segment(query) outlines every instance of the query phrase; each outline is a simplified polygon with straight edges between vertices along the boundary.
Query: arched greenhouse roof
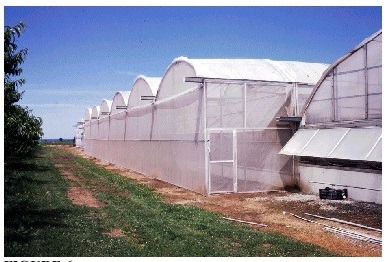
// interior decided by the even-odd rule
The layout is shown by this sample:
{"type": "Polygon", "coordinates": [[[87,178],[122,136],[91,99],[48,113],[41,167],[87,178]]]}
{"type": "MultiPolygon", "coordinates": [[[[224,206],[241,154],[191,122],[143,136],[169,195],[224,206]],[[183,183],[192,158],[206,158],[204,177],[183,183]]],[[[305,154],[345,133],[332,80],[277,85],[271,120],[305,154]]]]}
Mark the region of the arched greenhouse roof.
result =
{"type": "Polygon", "coordinates": [[[111,111],[110,115],[113,115],[117,113],[127,109],[129,97],[131,92],[129,91],[119,91],[117,92],[116,92],[113,98],[112,106],[111,107],[111,111]]]}
{"type": "Polygon", "coordinates": [[[100,106],[95,106],[97,105],[93,106],[91,116],[91,120],[94,120],[99,119],[100,113],[100,106]]]}
{"type": "Polygon", "coordinates": [[[304,118],[304,128],[299,129],[278,154],[305,156],[317,158],[338,159],[358,161],[382,162],[382,34],[382,30],[380,30],[364,40],[358,45],[331,65],[324,73],[314,88],[308,100],[301,113],[304,118]]]}
{"type": "Polygon", "coordinates": [[[306,123],[317,123],[348,120],[381,119],[382,110],[382,29],[364,40],[350,51],[332,64],[327,68],[315,86],[301,113],[306,116],[306,123]]]}
{"type": "Polygon", "coordinates": [[[100,118],[102,118],[106,117],[110,114],[112,105],[112,100],[103,99],[101,103],[100,110],[100,118]]]}
{"type": "Polygon", "coordinates": [[[128,108],[130,108],[140,106],[148,104],[153,101],[159,87],[162,78],[160,77],[148,77],[141,75],[136,78],[132,87],[130,97],[129,95],[128,108]]]}
{"type": "Polygon", "coordinates": [[[91,108],[87,107],[85,112],[84,121],[86,122],[91,120],[91,116],[92,110],[91,108]]]}
{"type": "Polygon", "coordinates": [[[166,71],[161,81],[156,100],[158,100],[173,96],[196,86],[198,84],[185,82],[185,77],[198,77],[209,78],[232,79],[255,80],[286,82],[300,82],[310,84],[315,84],[329,65],[320,63],[312,63],[292,61],[275,61],[267,59],[189,59],[186,57],[179,57],[174,60],[166,71]]]}

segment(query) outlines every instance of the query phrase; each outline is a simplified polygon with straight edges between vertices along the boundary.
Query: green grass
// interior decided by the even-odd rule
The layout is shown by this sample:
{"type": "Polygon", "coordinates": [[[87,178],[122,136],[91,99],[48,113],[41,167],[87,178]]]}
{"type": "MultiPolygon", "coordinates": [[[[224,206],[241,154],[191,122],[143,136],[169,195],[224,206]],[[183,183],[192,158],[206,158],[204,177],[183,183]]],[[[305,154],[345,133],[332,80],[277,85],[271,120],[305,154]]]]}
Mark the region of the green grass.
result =
{"type": "Polygon", "coordinates": [[[222,220],[221,214],[205,211],[192,205],[173,205],[162,202],[162,197],[154,193],[151,188],[99,167],[92,162],[57,148],[43,147],[36,158],[19,162],[5,164],[5,256],[30,257],[42,256],[46,257],[109,256],[338,256],[319,247],[297,241],[279,234],[254,230],[247,226],[235,224],[222,220]],[[67,171],[72,173],[81,179],[82,186],[90,189],[98,199],[107,205],[103,207],[95,208],[73,205],[66,195],[71,182],[61,175],[58,165],[64,165],[67,171]],[[115,228],[120,228],[127,237],[111,237],[101,233],[108,232],[115,228]]]}

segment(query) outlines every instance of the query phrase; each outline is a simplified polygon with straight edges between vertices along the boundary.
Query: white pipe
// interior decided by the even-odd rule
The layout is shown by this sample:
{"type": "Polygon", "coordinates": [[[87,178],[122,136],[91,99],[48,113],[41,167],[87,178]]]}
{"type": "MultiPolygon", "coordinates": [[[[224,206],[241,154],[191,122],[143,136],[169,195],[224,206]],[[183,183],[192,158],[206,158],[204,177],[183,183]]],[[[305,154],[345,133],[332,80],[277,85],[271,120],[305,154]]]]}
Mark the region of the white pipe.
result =
{"type": "Polygon", "coordinates": [[[382,240],[360,236],[352,233],[348,233],[348,232],[335,229],[327,227],[324,227],[323,229],[330,232],[343,235],[351,238],[375,244],[382,245],[382,240]]]}
{"type": "Polygon", "coordinates": [[[226,217],[222,217],[223,219],[237,222],[249,224],[253,225],[257,225],[263,227],[267,227],[267,225],[263,224],[258,224],[260,223],[246,221],[237,219],[230,218],[226,217]]]}
{"type": "MultiPolygon", "coordinates": [[[[351,234],[355,236],[360,239],[360,238],[365,239],[376,242],[380,242],[380,245],[382,240],[378,238],[372,237],[374,236],[365,235],[359,232],[355,231],[347,230],[342,228],[338,228],[334,227],[324,224],[311,220],[301,217],[292,213],[283,211],[283,214],[289,213],[291,215],[295,217],[311,223],[315,223],[316,224],[321,225],[325,228],[328,228],[332,230],[333,232],[333,230],[343,232],[341,233],[350,235],[351,234]]],[[[363,241],[365,241],[364,239],[363,241]]]]}

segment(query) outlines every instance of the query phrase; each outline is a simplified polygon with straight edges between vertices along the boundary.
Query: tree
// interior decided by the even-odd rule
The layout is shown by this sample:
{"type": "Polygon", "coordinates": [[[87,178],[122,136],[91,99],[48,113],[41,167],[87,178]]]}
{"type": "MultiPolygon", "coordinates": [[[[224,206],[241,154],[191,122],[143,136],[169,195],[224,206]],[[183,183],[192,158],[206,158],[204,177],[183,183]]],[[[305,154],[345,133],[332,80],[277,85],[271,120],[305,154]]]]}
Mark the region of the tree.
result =
{"type": "Polygon", "coordinates": [[[4,35],[4,148],[4,155],[6,160],[15,157],[24,157],[28,156],[38,147],[40,138],[43,134],[42,127],[42,119],[33,115],[29,109],[16,104],[22,97],[24,92],[19,92],[18,89],[25,83],[25,79],[22,78],[16,79],[21,75],[22,71],[21,64],[25,61],[28,50],[27,47],[17,52],[16,39],[20,37],[22,32],[26,29],[26,25],[22,22],[13,27],[5,26],[4,35]]]}

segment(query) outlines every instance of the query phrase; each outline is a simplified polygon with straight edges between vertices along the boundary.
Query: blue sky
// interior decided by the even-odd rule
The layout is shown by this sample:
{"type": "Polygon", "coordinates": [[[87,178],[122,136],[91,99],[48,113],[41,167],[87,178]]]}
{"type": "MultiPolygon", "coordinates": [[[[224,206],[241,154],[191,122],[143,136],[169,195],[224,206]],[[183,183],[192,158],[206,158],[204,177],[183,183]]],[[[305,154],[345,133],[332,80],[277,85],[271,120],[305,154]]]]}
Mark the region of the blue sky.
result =
{"type": "Polygon", "coordinates": [[[43,118],[44,138],[72,138],[74,134],[74,125],[83,116],[87,106],[100,105],[102,99],[112,99],[115,91],[130,89],[136,76],[140,74],[161,77],[174,58],[181,56],[192,58],[237,58],[287,60],[311,62],[332,63],[370,35],[382,28],[382,7],[182,7],[16,7],[4,6],[4,24],[11,26],[22,20],[27,24],[27,28],[17,43],[20,47],[29,49],[22,76],[26,79],[26,84],[21,88],[25,93],[20,103],[33,110],[33,114],[43,118]]]}

